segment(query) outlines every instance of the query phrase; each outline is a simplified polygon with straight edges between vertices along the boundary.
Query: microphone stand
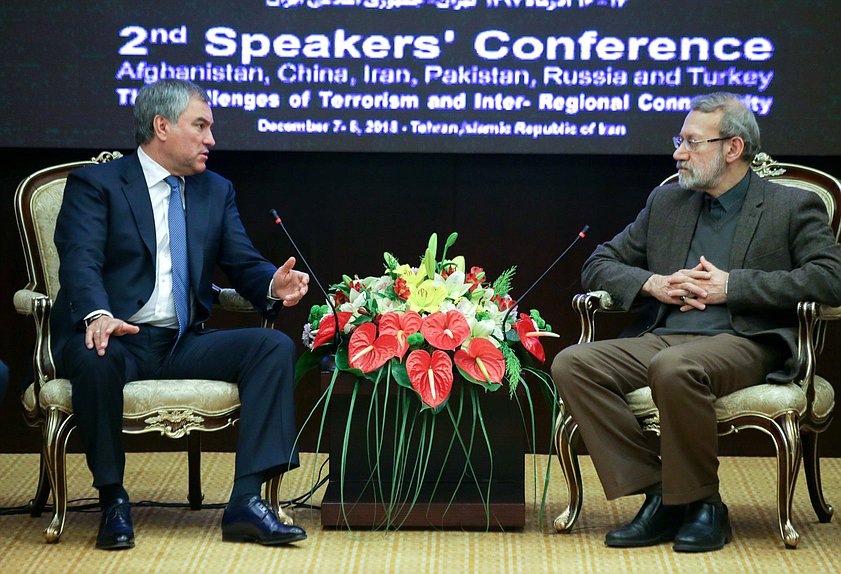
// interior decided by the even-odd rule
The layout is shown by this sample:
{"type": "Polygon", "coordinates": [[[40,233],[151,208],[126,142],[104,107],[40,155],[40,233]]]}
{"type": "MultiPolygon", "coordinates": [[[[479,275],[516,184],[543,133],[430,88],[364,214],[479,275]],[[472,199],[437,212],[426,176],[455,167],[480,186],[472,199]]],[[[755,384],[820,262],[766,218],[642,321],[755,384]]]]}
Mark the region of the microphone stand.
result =
{"type": "Polygon", "coordinates": [[[570,250],[581,239],[585,238],[589,230],[589,225],[585,225],[579,232],[574,239],[566,248],[544,271],[532,284],[508,309],[503,319],[502,324],[503,334],[505,331],[505,325],[512,310],[518,306],[521,302],[532,290],[553,268],[570,250]]]}
{"type": "Polygon", "coordinates": [[[274,221],[284,232],[289,241],[314,280],[316,284],[324,296],[332,312],[335,323],[335,330],[333,339],[334,345],[338,351],[340,335],[339,318],[335,306],[331,298],[318,279],[316,274],[298,247],[285,226],[276,210],[272,207],[270,213],[274,221]]]}

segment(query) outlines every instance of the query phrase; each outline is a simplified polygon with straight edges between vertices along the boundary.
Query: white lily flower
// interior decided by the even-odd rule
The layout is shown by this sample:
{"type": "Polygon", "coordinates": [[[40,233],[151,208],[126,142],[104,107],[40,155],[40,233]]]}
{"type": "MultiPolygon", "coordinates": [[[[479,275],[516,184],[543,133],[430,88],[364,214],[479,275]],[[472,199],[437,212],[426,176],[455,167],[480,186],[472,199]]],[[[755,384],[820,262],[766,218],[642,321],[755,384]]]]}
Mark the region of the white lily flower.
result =
{"type": "MultiPolygon", "coordinates": [[[[351,287],[348,297],[349,301],[342,304],[338,307],[338,310],[344,312],[349,312],[353,313],[353,318],[356,318],[360,314],[359,310],[366,307],[367,299],[366,291],[357,291],[351,287]]],[[[350,320],[347,324],[350,325],[350,320]]]]}
{"type": "Polygon", "coordinates": [[[395,301],[386,297],[377,297],[378,313],[383,314],[390,312],[398,312],[396,313],[405,312],[408,308],[408,303],[405,301],[395,301]]]}
{"type": "Polygon", "coordinates": [[[382,276],[380,277],[370,277],[363,280],[363,285],[374,293],[385,293],[387,289],[394,281],[388,276],[382,276]]]}
{"type": "Polygon", "coordinates": [[[473,338],[482,338],[489,339],[497,348],[499,345],[497,338],[502,339],[502,332],[493,319],[476,320],[475,318],[469,318],[468,323],[471,329],[470,335],[465,343],[466,346],[473,338]]]}
{"type": "Polygon", "coordinates": [[[470,288],[470,284],[465,284],[465,275],[463,271],[457,270],[448,276],[446,280],[440,275],[436,273],[434,280],[434,284],[438,286],[444,286],[447,291],[447,298],[449,299],[456,300],[463,296],[470,288]]]}
{"type": "MultiPolygon", "coordinates": [[[[508,311],[509,310],[501,310],[495,303],[489,303],[484,309],[490,316],[501,333],[502,325],[502,321],[508,311]]],[[[509,323],[516,321],[517,315],[517,309],[514,307],[509,316],[509,323]]]]}

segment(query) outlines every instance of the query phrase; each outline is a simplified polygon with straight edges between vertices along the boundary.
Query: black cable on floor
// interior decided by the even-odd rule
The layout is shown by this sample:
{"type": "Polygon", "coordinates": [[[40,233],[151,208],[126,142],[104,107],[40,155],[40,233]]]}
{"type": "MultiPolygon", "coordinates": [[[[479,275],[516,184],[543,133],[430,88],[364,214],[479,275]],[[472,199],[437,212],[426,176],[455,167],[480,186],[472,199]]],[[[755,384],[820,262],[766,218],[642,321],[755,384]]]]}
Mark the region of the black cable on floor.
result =
{"type": "MultiPolygon", "coordinates": [[[[303,509],[320,510],[320,506],[305,503],[320,489],[327,484],[329,477],[322,477],[324,469],[330,459],[326,459],[320,467],[316,479],[316,484],[307,492],[296,497],[279,503],[282,508],[290,507],[303,509]]],[[[97,513],[101,511],[97,498],[81,498],[68,501],[68,512],[93,512],[97,513]]],[[[174,503],[145,500],[131,503],[131,507],[144,508],[192,508],[190,503],[174,503]]],[[[0,516],[21,515],[30,514],[30,505],[25,505],[14,507],[0,507],[0,516]]],[[[224,509],[227,503],[203,503],[200,508],[204,510],[209,509],[224,509]]],[[[45,505],[41,512],[49,513],[54,511],[53,505],[45,505]]]]}

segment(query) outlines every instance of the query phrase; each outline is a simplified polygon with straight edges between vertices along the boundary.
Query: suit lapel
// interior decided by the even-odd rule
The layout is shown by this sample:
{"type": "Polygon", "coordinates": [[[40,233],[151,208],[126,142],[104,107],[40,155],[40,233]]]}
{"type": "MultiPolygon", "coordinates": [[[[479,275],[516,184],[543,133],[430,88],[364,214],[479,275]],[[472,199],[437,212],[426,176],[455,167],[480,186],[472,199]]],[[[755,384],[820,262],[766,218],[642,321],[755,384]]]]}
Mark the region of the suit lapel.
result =
{"type": "Polygon", "coordinates": [[[203,247],[206,234],[209,215],[209,194],[203,182],[204,178],[188,176],[185,180],[187,242],[191,285],[194,293],[198,293],[200,280],[203,269],[203,247]]]}
{"type": "Polygon", "coordinates": [[[156,256],[156,236],[153,212],[148,188],[139,161],[136,155],[131,158],[123,175],[123,185],[122,190],[128,203],[137,228],[146,247],[154,260],[156,256]]]}
{"type": "Polygon", "coordinates": [[[751,173],[751,178],[732,243],[730,258],[730,269],[742,268],[748,248],[753,237],[762,214],[762,206],[764,202],[764,190],[765,182],[757,175],[751,173]]]}
{"type": "Polygon", "coordinates": [[[691,194],[688,200],[683,196],[674,207],[668,217],[670,228],[665,236],[669,239],[667,254],[668,268],[674,271],[681,269],[686,265],[686,260],[703,203],[703,193],[697,192],[687,192],[691,194]]]}

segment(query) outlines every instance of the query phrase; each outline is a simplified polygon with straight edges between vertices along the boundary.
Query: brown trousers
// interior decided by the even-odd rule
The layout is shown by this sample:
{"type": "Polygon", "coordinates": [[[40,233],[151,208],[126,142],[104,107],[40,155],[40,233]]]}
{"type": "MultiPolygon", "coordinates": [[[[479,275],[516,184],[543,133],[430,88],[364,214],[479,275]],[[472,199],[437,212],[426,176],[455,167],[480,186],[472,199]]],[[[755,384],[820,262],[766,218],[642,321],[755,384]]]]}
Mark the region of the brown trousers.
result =
{"type": "Polygon", "coordinates": [[[767,374],[781,367],[784,358],[777,349],[735,335],[725,334],[710,336],[680,334],[659,336],[648,334],[636,338],[617,339],[570,346],[557,355],[552,366],[553,378],[567,409],[576,421],[608,499],[633,494],[662,481],[664,504],[683,504],[709,497],[718,492],[718,436],[714,402],[716,398],[753,385],[763,383],[767,374]],[[650,447],[637,421],[624,398],[625,394],[648,385],[660,413],[660,455],[650,447]]]}

